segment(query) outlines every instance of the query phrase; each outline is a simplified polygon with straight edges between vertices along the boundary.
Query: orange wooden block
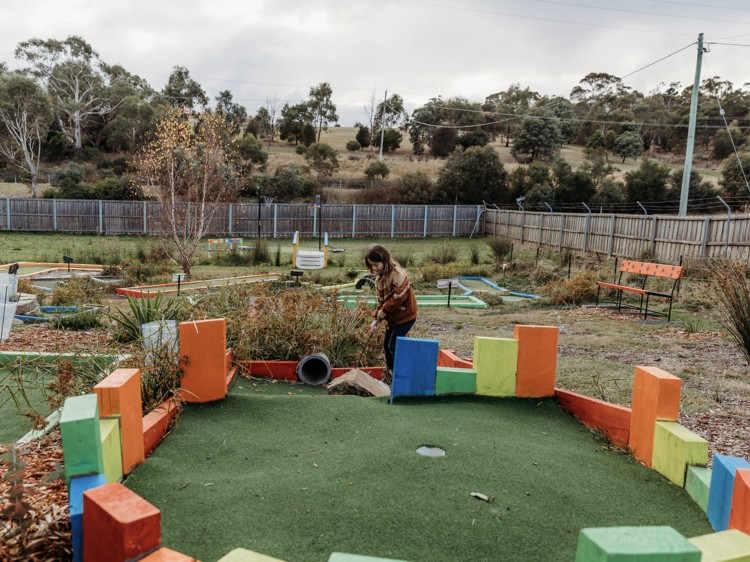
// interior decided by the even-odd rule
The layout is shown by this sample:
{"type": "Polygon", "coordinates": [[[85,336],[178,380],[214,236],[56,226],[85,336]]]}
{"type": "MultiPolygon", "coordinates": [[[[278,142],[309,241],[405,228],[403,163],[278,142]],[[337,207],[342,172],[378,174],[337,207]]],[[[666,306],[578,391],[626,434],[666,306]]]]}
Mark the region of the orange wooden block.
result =
{"type": "Polygon", "coordinates": [[[555,389],[558,331],[558,327],[514,325],[514,337],[519,343],[516,382],[516,397],[541,397],[554,395],[555,389]]]}
{"type": "Polygon", "coordinates": [[[143,562],[195,562],[194,558],[184,555],[180,553],[164,547],[163,547],[142,559],[143,562]]]}
{"type": "Polygon", "coordinates": [[[454,367],[454,362],[457,358],[454,350],[444,350],[440,349],[438,355],[438,367],[454,367]]]}
{"type": "Polygon", "coordinates": [[[83,496],[83,562],[123,562],[140,558],[158,548],[161,540],[160,519],[160,511],[155,507],[135,493],[118,483],[114,483],[84,491],[83,496]]]}
{"type": "Polygon", "coordinates": [[[735,474],[729,523],[728,529],[736,529],[750,535],[750,469],[737,469],[735,474]]]}
{"type": "Polygon", "coordinates": [[[142,411],[140,369],[117,369],[94,387],[98,400],[100,418],[119,418],[122,444],[122,464],[123,474],[127,474],[131,469],[143,462],[145,457],[143,442],[142,411]]]}
{"type": "Polygon", "coordinates": [[[559,404],[566,410],[574,415],[580,422],[589,427],[603,430],[609,440],[619,447],[625,449],[628,442],[631,418],[631,409],[556,388],[559,404]]]}
{"type": "Polygon", "coordinates": [[[645,463],[648,467],[652,466],[653,449],[655,425],[657,420],[670,421],[676,421],[678,417],[680,402],[681,379],[670,374],[656,367],[647,367],[637,366],[635,372],[635,378],[633,392],[631,424],[629,438],[629,444],[635,456],[645,463]]]}
{"type": "Polygon", "coordinates": [[[187,402],[207,402],[225,398],[227,385],[226,336],[226,320],[218,319],[180,323],[180,360],[183,373],[181,381],[182,395],[187,402]]]}
{"type": "Polygon", "coordinates": [[[142,418],[143,435],[144,451],[146,455],[150,454],[157,446],[175,415],[176,411],[176,402],[173,398],[161,404],[160,406],[142,418]]]}

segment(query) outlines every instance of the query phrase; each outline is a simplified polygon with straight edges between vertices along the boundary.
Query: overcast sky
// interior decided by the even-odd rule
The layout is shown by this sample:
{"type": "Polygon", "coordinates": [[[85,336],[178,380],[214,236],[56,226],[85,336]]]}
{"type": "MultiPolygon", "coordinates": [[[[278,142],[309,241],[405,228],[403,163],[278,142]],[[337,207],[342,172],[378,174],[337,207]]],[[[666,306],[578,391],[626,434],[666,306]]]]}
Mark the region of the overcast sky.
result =
{"type": "MultiPolygon", "coordinates": [[[[413,0],[319,0],[315,2],[296,0],[194,0],[170,1],[36,0],[31,9],[27,1],[5,0],[0,5],[0,57],[11,69],[20,68],[12,53],[19,42],[34,37],[44,39],[81,35],[111,64],[117,62],[161,90],[175,64],[186,66],[211,97],[228,88],[252,114],[270,95],[291,103],[306,98],[310,86],[326,80],[332,84],[342,126],[366,118],[362,108],[375,88],[379,101],[386,90],[403,95],[410,112],[431,97],[462,95],[476,102],[517,82],[543,94],[567,96],[583,76],[594,71],[623,76],[691,43],[703,31],[706,41],[750,44],[750,3],[746,0],[566,0],[413,0]]],[[[647,92],[661,82],[693,83],[696,49],[691,48],[624,80],[628,86],[647,92]]],[[[750,48],[713,45],[702,76],[718,75],[740,86],[750,80],[750,48]]]]}

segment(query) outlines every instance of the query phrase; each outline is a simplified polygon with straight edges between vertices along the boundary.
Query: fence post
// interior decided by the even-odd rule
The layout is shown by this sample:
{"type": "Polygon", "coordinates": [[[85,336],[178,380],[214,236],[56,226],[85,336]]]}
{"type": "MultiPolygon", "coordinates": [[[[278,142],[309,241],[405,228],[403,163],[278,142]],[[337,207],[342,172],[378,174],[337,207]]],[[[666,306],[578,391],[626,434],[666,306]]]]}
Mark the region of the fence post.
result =
{"type": "Polygon", "coordinates": [[[102,200],[99,200],[99,232],[102,233],[103,231],[103,221],[102,204],[102,200]]]}
{"type": "Polygon", "coordinates": [[[519,244],[523,243],[524,228],[525,218],[525,209],[523,209],[522,212],[522,220],[520,237],[519,244]]]}
{"type": "Polygon", "coordinates": [[[563,233],[565,217],[564,213],[561,214],[560,225],[560,231],[558,248],[558,252],[561,252],[562,247],[563,233]]]}
{"type": "Polygon", "coordinates": [[[613,213],[612,215],[609,241],[608,254],[608,258],[612,256],[614,233],[616,215],[613,213]]]}
{"type": "MultiPolygon", "coordinates": [[[[315,236],[317,225],[317,208],[313,208],[314,213],[313,216],[313,229],[312,233],[314,237],[315,236]]],[[[260,214],[260,209],[259,212],[260,214]]]]}
{"type": "Polygon", "coordinates": [[[273,237],[277,239],[277,218],[278,204],[274,204],[274,233],[273,237]]]}
{"type": "Polygon", "coordinates": [[[11,218],[10,211],[10,198],[6,198],[6,229],[9,230],[11,229],[11,225],[10,218],[11,218]]]}
{"type": "Polygon", "coordinates": [[[655,214],[653,217],[653,221],[651,237],[651,251],[655,256],[655,237],[657,226],[657,217],[655,214]]]}
{"type": "Polygon", "coordinates": [[[53,230],[57,232],[57,210],[56,199],[53,199],[53,230]]]}
{"type": "Polygon", "coordinates": [[[395,237],[394,236],[395,218],[395,205],[392,205],[392,209],[391,226],[391,238],[395,237]]]}
{"type": "Polygon", "coordinates": [[[423,237],[426,237],[427,231],[427,221],[428,211],[428,207],[426,204],[424,207],[424,222],[423,237]]]}
{"type": "Polygon", "coordinates": [[[147,206],[146,201],[143,201],[143,234],[147,234],[147,206]]]}
{"type": "Polygon", "coordinates": [[[588,247],[588,240],[590,229],[590,224],[591,214],[589,213],[586,218],[584,235],[584,239],[583,250],[584,254],[587,253],[588,247]]]}
{"type": "Polygon", "coordinates": [[[230,202],[229,207],[228,228],[228,232],[231,237],[232,234],[232,226],[233,210],[233,206],[230,202]]]}
{"type": "Polygon", "coordinates": [[[353,207],[353,215],[352,234],[352,238],[355,238],[356,232],[356,204],[354,204],[353,207]]]}
{"type": "Polygon", "coordinates": [[[494,209],[493,214],[493,236],[497,238],[497,225],[499,221],[499,211],[494,209]]]}
{"type": "Polygon", "coordinates": [[[457,214],[457,205],[454,205],[453,222],[453,237],[457,236],[456,235],[457,214]]]}
{"type": "Polygon", "coordinates": [[[706,257],[706,249],[709,230],[710,220],[711,220],[708,215],[705,219],[704,227],[702,244],[701,251],[701,257],[706,257]]]}
{"type": "Polygon", "coordinates": [[[509,228],[509,218],[510,210],[506,211],[506,222],[505,237],[508,238],[509,228]]]}
{"type": "Polygon", "coordinates": [[[537,249],[539,249],[541,245],[543,218],[544,214],[543,211],[540,215],[540,224],[539,229],[538,244],[537,249]]]}

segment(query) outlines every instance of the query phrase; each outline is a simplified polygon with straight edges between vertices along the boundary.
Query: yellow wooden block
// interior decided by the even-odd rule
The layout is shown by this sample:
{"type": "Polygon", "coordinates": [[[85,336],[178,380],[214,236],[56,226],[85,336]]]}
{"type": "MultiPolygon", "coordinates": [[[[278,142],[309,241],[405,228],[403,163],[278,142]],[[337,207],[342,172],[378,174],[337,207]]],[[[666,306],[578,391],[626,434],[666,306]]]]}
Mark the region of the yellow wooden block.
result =
{"type": "Polygon", "coordinates": [[[693,544],[702,551],[701,562],[750,562],[750,536],[738,530],[728,530],[720,532],[688,539],[693,544]]]}
{"type": "Polygon", "coordinates": [[[652,468],[679,486],[684,487],[687,466],[706,466],[708,459],[708,442],[704,439],[675,422],[655,422],[652,468]]]}
{"type": "Polygon", "coordinates": [[[107,483],[119,482],[123,475],[122,470],[122,455],[119,418],[108,418],[106,419],[100,419],[100,427],[104,473],[106,475],[107,483]]]}
{"type": "Polygon", "coordinates": [[[251,551],[242,548],[238,548],[233,550],[219,560],[218,562],[283,562],[281,560],[251,551]]]}
{"type": "Polygon", "coordinates": [[[475,337],[474,342],[473,368],[476,372],[476,394],[492,396],[515,396],[516,378],[518,354],[518,342],[514,339],[482,337],[475,337]]]}

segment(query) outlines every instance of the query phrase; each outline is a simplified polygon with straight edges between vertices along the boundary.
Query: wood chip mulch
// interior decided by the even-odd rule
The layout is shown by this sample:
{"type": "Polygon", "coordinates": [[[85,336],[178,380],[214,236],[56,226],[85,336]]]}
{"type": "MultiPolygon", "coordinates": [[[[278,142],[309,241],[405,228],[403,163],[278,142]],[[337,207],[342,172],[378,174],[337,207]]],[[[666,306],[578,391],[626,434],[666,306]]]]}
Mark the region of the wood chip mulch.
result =
{"type": "Polygon", "coordinates": [[[709,467],[711,467],[714,453],[750,459],[750,416],[723,414],[710,412],[690,415],[680,415],[678,422],[684,427],[701,436],[709,442],[709,467]]]}
{"type": "MultiPolygon", "coordinates": [[[[0,562],[10,562],[20,560],[32,562],[43,561],[68,561],[72,559],[72,543],[70,521],[68,509],[68,490],[61,479],[47,485],[42,482],[42,478],[55,469],[55,461],[63,462],[63,454],[60,433],[57,428],[46,437],[27,443],[23,448],[30,451],[20,459],[28,465],[24,470],[26,494],[23,500],[32,507],[26,519],[32,523],[26,533],[26,554],[19,553],[15,539],[6,542],[5,536],[6,530],[5,525],[16,528],[10,516],[0,516],[0,562]]],[[[0,511],[10,506],[7,498],[10,487],[9,482],[0,481],[0,511]]],[[[8,465],[0,462],[0,477],[5,477],[8,471],[8,465]]],[[[8,450],[0,445],[0,454],[8,450]]]]}
{"type": "Polygon", "coordinates": [[[9,339],[0,344],[0,351],[49,352],[66,352],[85,351],[89,352],[109,346],[113,333],[107,329],[100,329],[83,331],[65,330],[54,330],[42,324],[35,324],[11,330],[9,339]]]}

